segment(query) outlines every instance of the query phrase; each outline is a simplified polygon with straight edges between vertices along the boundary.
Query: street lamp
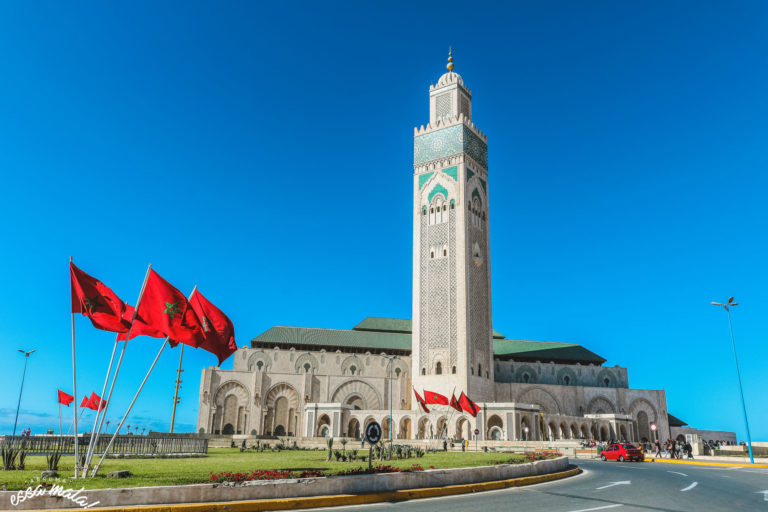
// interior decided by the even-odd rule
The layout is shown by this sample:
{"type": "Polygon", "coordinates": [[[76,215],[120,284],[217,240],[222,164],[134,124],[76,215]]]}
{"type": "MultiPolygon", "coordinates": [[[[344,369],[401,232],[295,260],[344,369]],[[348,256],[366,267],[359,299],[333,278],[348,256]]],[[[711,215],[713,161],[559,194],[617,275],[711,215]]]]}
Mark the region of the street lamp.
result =
{"type": "Polygon", "coordinates": [[[724,304],[716,302],[711,302],[711,305],[724,307],[728,315],[729,325],[731,336],[738,379],[743,411],[747,437],[750,460],[750,464],[754,464],[754,461],[750,434],[745,403],[737,355],[730,311],[730,307],[738,306],[739,304],[734,301],[734,297],[729,297],[728,301],[724,304]]]}
{"type": "Polygon", "coordinates": [[[395,359],[399,359],[397,355],[386,358],[390,361],[388,362],[389,369],[390,391],[389,397],[390,413],[389,417],[390,421],[389,428],[389,436],[390,446],[392,443],[393,419],[392,401],[393,399],[392,380],[393,362],[395,359]]]}
{"type": "Polygon", "coordinates": [[[18,351],[25,355],[25,361],[22,379],[18,402],[17,407],[17,411],[14,425],[13,436],[15,437],[17,426],[18,418],[20,407],[20,403],[22,395],[25,376],[28,358],[36,350],[26,351],[19,349],[18,351]]]}

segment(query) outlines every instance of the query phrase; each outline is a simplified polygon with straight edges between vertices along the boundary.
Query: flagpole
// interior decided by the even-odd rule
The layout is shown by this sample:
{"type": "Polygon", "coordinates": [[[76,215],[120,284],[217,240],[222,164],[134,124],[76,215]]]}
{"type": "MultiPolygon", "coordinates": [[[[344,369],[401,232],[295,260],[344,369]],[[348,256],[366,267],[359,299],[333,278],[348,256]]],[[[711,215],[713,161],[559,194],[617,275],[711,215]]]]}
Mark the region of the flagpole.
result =
{"type": "Polygon", "coordinates": [[[175,392],[173,402],[173,406],[171,423],[170,428],[170,433],[174,433],[174,428],[176,411],[178,400],[178,394],[181,381],[182,365],[183,352],[184,348],[184,344],[181,344],[180,351],[179,365],[177,372],[177,378],[175,386],[175,392]]]}
{"type": "MultiPolygon", "coordinates": [[[[76,376],[76,361],[75,338],[75,316],[74,311],[71,311],[71,327],[72,349],[72,361],[73,383],[73,392],[75,397],[77,397],[76,376]]],[[[75,398],[75,408],[73,409],[74,417],[74,477],[78,478],[78,407],[77,398],[75,398]]],[[[70,264],[72,264],[73,259],[70,255],[70,264]]],[[[72,276],[70,275],[70,281],[72,280],[72,276]]],[[[72,271],[70,266],[70,274],[72,271]]],[[[70,288],[72,285],[70,282],[70,288]]]]}
{"type": "Polygon", "coordinates": [[[59,412],[60,426],[60,437],[63,436],[62,418],[61,409],[61,402],[59,402],[58,405],[59,412]]]}
{"type": "MultiPolygon", "coordinates": [[[[72,430],[72,429],[74,422],[70,422],[70,426],[69,424],[68,429],[67,436],[72,430]]],[[[80,413],[79,418],[82,418],[83,413],[86,411],[86,408],[83,408],[80,413]]]]}
{"type": "Polygon", "coordinates": [[[99,469],[110,449],[118,433],[126,419],[148,379],[153,369],[165,347],[168,343],[169,338],[166,337],[163,344],[158,352],[149,369],[126,411],[118,426],[116,431],[111,438],[98,463],[94,467],[91,476],[95,477],[99,469]]]}
{"type": "MultiPolygon", "coordinates": [[[[133,324],[136,318],[139,306],[145,290],[152,264],[150,263],[147,268],[145,275],[135,307],[129,328],[118,361],[112,381],[101,425],[99,425],[99,432],[103,423],[103,421],[106,416],[109,405],[110,405],[112,393],[127,346],[130,336],[133,324]]],[[[86,461],[89,466],[93,454],[91,453],[90,458],[86,461]]],[[[111,445],[114,440],[114,435],[109,444],[111,445]]],[[[115,349],[117,345],[117,337],[116,335],[115,349]]],[[[115,433],[115,437],[119,431],[119,427],[115,433]]],[[[98,441],[98,433],[95,440],[98,441]]],[[[114,348],[113,350],[113,358],[114,356],[114,348]]],[[[102,391],[102,399],[104,393],[102,391]]],[[[100,410],[100,403],[98,408],[100,410]]],[[[83,477],[87,476],[85,473],[83,477]]],[[[120,425],[122,426],[122,421],[120,425]]]]}
{"type": "MultiPolygon", "coordinates": [[[[97,408],[96,415],[94,419],[94,423],[90,438],[88,450],[85,462],[85,472],[87,476],[88,467],[95,449],[95,443],[98,439],[97,427],[100,417],[102,424],[106,415],[106,408],[108,404],[108,400],[104,408],[104,414],[101,413],[102,409],[101,404],[104,400],[104,397],[114,361],[115,353],[117,348],[119,333],[116,336],[107,372],[100,397],[101,398],[97,408]]],[[[100,431],[101,426],[99,423],[98,427],[100,431]]]]}

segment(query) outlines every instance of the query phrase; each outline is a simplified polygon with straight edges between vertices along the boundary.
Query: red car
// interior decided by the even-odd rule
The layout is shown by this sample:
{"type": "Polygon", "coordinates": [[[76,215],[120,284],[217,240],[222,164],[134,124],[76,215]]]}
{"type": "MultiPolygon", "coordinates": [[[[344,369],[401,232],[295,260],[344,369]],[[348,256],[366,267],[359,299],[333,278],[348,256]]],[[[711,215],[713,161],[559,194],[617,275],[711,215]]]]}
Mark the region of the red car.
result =
{"type": "Polygon", "coordinates": [[[611,460],[617,460],[623,462],[626,460],[640,461],[644,460],[643,452],[632,444],[611,444],[604,450],[600,454],[602,461],[611,460]]]}

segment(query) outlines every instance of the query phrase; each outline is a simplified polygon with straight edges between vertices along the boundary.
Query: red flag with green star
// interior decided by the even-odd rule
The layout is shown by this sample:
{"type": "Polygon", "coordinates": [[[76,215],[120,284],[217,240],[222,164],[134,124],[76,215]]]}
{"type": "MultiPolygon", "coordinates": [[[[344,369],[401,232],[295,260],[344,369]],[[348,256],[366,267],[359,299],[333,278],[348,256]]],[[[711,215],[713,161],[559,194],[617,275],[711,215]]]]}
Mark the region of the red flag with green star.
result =
{"type": "Polygon", "coordinates": [[[234,337],[234,327],[232,322],[225,314],[209,301],[196,289],[192,293],[189,303],[200,321],[205,336],[205,340],[200,348],[210,352],[217,356],[219,361],[219,367],[237,348],[234,337]]]}
{"type": "Polygon", "coordinates": [[[97,279],[87,274],[70,262],[71,286],[71,304],[73,313],[81,313],[89,318],[94,326],[99,329],[115,332],[127,332],[130,322],[123,321],[123,314],[126,308],[125,303],[109,288],[97,279]]]}
{"type": "Polygon", "coordinates": [[[143,325],[141,329],[131,329],[130,339],[142,334],[149,334],[145,330],[161,333],[175,341],[189,345],[196,348],[203,344],[205,339],[201,325],[195,313],[190,306],[185,296],[152,269],[150,269],[145,288],[136,312],[136,319],[143,325]]]}
{"type": "Polygon", "coordinates": [[[449,401],[447,397],[438,393],[429,391],[424,389],[424,399],[427,404],[445,405],[449,405],[449,401]]]}

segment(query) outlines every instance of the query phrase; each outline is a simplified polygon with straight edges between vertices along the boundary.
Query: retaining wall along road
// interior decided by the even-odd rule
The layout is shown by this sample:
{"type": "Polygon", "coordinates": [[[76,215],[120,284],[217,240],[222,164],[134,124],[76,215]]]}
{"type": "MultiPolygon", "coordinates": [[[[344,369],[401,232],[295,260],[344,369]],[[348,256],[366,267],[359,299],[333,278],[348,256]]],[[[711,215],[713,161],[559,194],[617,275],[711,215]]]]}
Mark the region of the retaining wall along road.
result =
{"type": "MultiPolygon", "coordinates": [[[[262,499],[271,499],[349,494],[367,494],[410,489],[438,487],[502,480],[528,476],[535,476],[565,471],[569,465],[568,457],[559,458],[524,464],[486,466],[469,468],[439,469],[408,473],[394,473],[267,481],[255,481],[235,486],[204,484],[173,486],[88,490],[77,495],[87,497],[87,504],[98,503],[96,507],[162,504],[197,503],[262,499]]],[[[0,510],[21,510],[79,508],[77,504],[65,498],[48,496],[36,496],[13,506],[10,499],[20,491],[0,491],[0,510]]],[[[75,487],[76,481],[68,481],[65,485],[75,487]]]]}

